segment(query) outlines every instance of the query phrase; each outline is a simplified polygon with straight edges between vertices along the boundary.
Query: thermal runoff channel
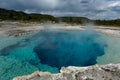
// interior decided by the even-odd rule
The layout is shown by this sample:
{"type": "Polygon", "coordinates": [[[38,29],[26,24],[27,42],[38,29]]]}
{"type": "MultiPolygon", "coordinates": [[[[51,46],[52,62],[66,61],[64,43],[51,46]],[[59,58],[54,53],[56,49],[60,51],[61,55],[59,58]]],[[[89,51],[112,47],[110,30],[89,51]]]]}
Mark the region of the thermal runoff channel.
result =
{"type": "Polygon", "coordinates": [[[23,40],[14,45],[10,46],[7,47],[2,50],[1,51],[1,55],[6,56],[6,57],[21,61],[22,62],[26,62],[38,68],[39,70],[44,71],[56,72],[59,71],[60,68],[64,66],[87,66],[96,64],[97,62],[96,60],[98,56],[100,56],[104,55],[104,49],[106,45],[103,35],[93,30],[82,30],[84,31],[76,30],[71,30],[67,31],[63,30],[56,30],[46,29],[48,30],[43,30],[38,33],[23,40]]]}

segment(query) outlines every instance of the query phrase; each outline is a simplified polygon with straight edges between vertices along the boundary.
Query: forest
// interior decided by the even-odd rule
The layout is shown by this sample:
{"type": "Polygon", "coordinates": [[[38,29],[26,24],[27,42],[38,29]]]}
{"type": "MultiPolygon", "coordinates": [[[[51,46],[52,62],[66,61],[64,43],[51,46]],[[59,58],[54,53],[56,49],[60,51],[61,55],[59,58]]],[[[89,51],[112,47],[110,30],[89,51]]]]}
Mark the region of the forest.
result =
{"type": "Polygon", "coordinates": [[[120,26],[120,19],[110,20],[92,20],[85,17],[70,17],[72,16],[64,17],[55,17],[51,15],[46,14],[42,14],[34,13],[28,14],[24,12],[20,11],[9,10],[0,8],[0,20],[6,20],[21,21],[32,21],[43,22],[50,21],[56,23],[62,22],[70,24],[83,24],[92,22],[93,23],[96,25],[112,26],[120,26]]]}

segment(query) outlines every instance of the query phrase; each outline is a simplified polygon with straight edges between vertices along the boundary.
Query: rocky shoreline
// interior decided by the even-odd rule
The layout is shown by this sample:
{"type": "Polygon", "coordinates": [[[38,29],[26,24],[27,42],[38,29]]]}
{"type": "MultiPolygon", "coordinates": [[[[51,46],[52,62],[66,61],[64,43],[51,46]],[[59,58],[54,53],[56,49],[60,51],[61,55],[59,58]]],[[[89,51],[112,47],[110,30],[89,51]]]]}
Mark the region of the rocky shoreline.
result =
{"type": "MultiPolygon", "coordinates": [[[[62,23],[58,24],[46,23],[47,24],[37,23],[29,23],[13,22],[8,22],[10,21],[6,22],[7,21],[3,22],[5,21],[1,22],[0,23],[0,35],[10,36],[14,36],[14,37],[26,35],[36,33],[40,31],[40,30],[49,29],[53,29],[51,30],[55,29],[68,30],[85,30],[86,28],[85,26],[79,25],[71,25],[63,23],[61,24],[62,23]]],[[[109,36],[120,37],[120,27],[116,27],[100,26],[95,26],[95,24],[93,28],[92,26],[93,29],[99,32],[101,32],[109,36]]],[[[86,27],[89,28],[89,27],[90,26],[86,27]]]]}
{"type": "Polygon", "coordinates": [[[54,74],[47,72],[40,72],[38,71],[33,73],[29,75],[18,77],[16,77],[12,80],[120,80],[120,64],[109,64],[105,65],[98,65],[86,67],[76,67],[72,66],[66,67],[61,68],[60,73],[56,74],[54,74]]]}

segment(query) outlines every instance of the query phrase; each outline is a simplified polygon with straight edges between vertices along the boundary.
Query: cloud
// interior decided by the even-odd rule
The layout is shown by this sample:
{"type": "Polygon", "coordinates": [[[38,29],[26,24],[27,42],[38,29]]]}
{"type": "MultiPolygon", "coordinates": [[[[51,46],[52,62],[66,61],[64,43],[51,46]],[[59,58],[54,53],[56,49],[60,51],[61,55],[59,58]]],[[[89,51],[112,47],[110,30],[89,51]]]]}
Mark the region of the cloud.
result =
{"type": "Polygon", "coordinates": [[[24,11],[28,13],[37,13],[35,12],[39,13],[43,13],[50,14],[56,16],[83,16],[93,19],[110,19],[119,18],[120,16],[120,1],[118,0],[0,0],[0,7],[3,8],[18,10],[24,11]]]}

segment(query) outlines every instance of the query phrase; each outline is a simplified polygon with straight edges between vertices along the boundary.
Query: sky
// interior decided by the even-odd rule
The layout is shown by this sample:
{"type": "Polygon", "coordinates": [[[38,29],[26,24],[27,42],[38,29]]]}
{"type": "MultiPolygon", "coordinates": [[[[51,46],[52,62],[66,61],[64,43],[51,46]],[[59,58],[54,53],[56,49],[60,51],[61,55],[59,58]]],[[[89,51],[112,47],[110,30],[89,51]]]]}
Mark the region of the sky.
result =
{"type": "Polygon", "coordinates": [[[0,8],[11,9],[19,11],[23,11],[27,13],[37,13],[48,14],[53,15],[58,17],[63,16],[77,16],[86,17],[92,19],[115,19],[120,18],[120,0],[0,0],[0,8]]]}

